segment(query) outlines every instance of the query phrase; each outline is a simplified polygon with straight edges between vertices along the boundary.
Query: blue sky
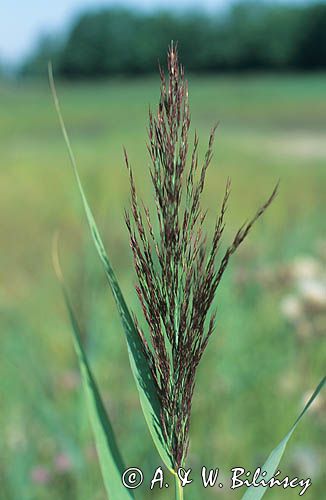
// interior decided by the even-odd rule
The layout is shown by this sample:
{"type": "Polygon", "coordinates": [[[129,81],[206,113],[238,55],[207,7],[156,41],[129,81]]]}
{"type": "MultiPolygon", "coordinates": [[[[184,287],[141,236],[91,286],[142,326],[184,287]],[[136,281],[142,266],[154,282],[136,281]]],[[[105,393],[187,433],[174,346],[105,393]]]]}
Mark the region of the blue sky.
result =
{"type": "MultiPolygon", "coordinates": [[[[86,7],[104,5],[129,5],[140,8],[151,9],[158,7],[173,8],[177,5],[180,8],[193,7],[211,9],[215,9],[227,6],[235,0],[48,0],[0,0],[2,4],[0,8],[0,60],[10,63],[17,62],[30,52],[42,33],[53,32],[63,30],[79,12],[86,7]]],[[[305,1],[303,0],[287,0],[294,2],[305,1]]]]}

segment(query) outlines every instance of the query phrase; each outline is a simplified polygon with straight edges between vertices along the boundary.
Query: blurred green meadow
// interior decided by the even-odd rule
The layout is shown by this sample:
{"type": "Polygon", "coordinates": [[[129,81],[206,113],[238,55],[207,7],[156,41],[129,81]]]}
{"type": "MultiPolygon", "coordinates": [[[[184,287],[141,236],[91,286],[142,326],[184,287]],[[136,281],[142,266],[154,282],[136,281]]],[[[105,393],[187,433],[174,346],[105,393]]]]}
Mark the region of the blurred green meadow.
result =
{"type": "MultiPolygon", "coordinates": [[[[240,225],[258,208],[280,178],[279,195],[232,261],[217,294],[217,327],[199,369],[193,407],[189,467],[193,467],[193,484],[186,489],[184,498],[240,498],[244,491],[228,489],[231,467],[240,466],[253,471],[287,432],[307,398],[324,374],[326,349],[325,340],[326,315],[324,287],[326,251],[325,218],[326,103],[325,94],[326,74],[306,76],[249,76],[189,77],[192,132],[197,128],[203,155],[211,126],[220,121],[214,154],[203,201],[208,209],[207,229],[212,231],[227,176],[231,176],[233,188],[229,205],[225,242],[229,241],[240,225]],[[201,489],[200,467],[220,468],[224,488],[201,489]]],[[[160,462],[143,419],[130,369],[122,328],[108,287],[90,238],[47,83],[0,83],[0,153],[1,281],[0,298],[1,320],[0,355],[0,496],[1,500],[99,500],[105,497],[79,379],[70,326],[51,264],[51,242],[54,232],[59,229],[62,264],[83,332],[83,339],[127,464],[142,468],[146,481],[136,492],[139,498],[172,498],[172,477],[170,489],[149,491],[150,478],[160,462]]],[[[126,146],[139,189],[146,202],[151,196],[146,139],[148,105],[155,109],[159,94],[158,78],[68,84],[57,81],[57,89],[84,185],[129,306],[141,316],[133,286],[136,280],[122,212],[128,205],[129,188],[121,145],[126,146]]],[[[280,468],[285,476],[313,479],[305,498],[321,499],[326,488],[322,476],[325,435],[322,431],[322,415],[326,406],[323,392],[292,438],[280,468]]],[[[266,493],[270,499],[296,498],[300,489],[275,490],[266,493]]]]}

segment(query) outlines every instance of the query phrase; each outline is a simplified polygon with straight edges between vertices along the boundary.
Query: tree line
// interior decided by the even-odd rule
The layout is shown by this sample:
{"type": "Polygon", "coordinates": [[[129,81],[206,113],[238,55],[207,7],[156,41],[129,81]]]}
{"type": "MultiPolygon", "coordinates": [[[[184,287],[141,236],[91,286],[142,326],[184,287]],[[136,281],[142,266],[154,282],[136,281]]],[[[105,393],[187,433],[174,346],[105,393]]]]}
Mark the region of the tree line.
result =
{"type": "Polygon", "coordinates": [[[171,40],[178,41],[180,56],[188,71],[199,72],[253,71],[262,70],[268,71],[319,70],[326,67],[326,3],[307,4],[300,6],[247,1],[233,5],[228,11],[211,14],[195,11],[184,12],[179,14],[163,11],[148,13],[128,9],[112,8],[84,12],[76,19],[65,38],[61,40],[56,37],[47,36],[41,40],[35,52],[24,64],[21,69],[22,74],[36,75],[44,72],[48,59],[52,59],[57,74],[67,78],[92,78],[123,74],[128,75],[137,75],[146,74],[156,71],[158,60],[164,61],[167,47],[171,40]]]}

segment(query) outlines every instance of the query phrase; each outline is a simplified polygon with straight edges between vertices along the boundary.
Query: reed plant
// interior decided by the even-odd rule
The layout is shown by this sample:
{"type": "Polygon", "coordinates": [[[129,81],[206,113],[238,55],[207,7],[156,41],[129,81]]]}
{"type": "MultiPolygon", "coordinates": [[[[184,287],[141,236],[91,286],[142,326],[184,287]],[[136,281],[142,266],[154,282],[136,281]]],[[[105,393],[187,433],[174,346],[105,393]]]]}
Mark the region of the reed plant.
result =
{"type": "MultiPolygon", "coordinates": [[[[270,205],[276,196],[278,185],[253,216],[239,228],[225,251],[221,253],[221,243],[225,228],[225,219],[231,187],[230,178],[226,183],[214,229],[209,238],[205,230],[206,213],[201,203],[207,172],[212,158],[216,125],[211,131],[205,156],[200,163],[198,152],[199,141],[196,132],[191,145],[189,137],[191,119],[189,105],[188,87],[183,68],[179,63],[177,47],[171,42],[167,58],[167,75],[160,67],[160,97],[156,114],[149,110],[148,148],[151,165],[149,171],[153,189],[154,209],[140,201],[131,165],[126,150],[124,154],[130,182],[130,208],[124,212],[137,278],[136,290],[143,312],[143,317],[137,317],[129,311],[108,257],[84,192],[61,113],[50,66],[49,75],[54,100],[92,236],[119,311],[127,342],[131,367],[136,383],[144,416],[156,447],[163,462],[175,478],[176,498],[184,498],[179,473],[180,469],[186,467],[192,404],[198,366],[214,329],[216,314],[215,294],[231,258],[248,235],[252,227],[270,205]]],[[[73,326],[74,342],[82,373],[87,405],[93,429],[105,486],[110,498],[118,500],[134,496],[122,485],[123,462],[109,418],[103,403],[82,344],[79,327],[63,281],[57,249],[54,253],[55,268],[60,279],[73,326]]],[[[279,446],[272,452],[263,467],[269,477],[275,472],[286,445],[297,424],[324,384],[324,378],[303,411],[279,446]]],[[[262,488],[249,488],[243,498],[257,499],[262,497],[266,490],[262,488]]]]}

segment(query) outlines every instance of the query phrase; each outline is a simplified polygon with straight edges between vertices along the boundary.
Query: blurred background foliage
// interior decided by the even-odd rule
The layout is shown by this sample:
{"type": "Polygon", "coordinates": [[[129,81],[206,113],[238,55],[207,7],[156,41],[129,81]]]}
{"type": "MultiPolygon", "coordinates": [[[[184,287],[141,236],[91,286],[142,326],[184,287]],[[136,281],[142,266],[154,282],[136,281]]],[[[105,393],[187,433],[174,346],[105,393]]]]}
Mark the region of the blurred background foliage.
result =
{"type": "Polygon", "coordinates": [[[137,75],[155,72],[158,60],[164,60],[167,44],[173,39],[179,42],[182,60],[188,71],[199,72],[265,70],[273,71],[310,70],[326,68],[326,3],[297,5],[250,1],[236,3],[225,12],[213,13],[206,13],[199,11],[185,11],[179,14],[167,11],[143,12],[119,7],[86,11],[75,20],[65,37],[43,36],[35,53],[26,61],[21,69],[21,73],[32,75],[43,73],[46,61],[52,58],[57,74],[69,78],[93,78],[119,74],[137,75]]]}
{"type": "MultiPolygon", "coordinates": [[[[203,490],[196,475],[201,466],[219,467],[226,487],[205,490],[205,498],[238,499],[244,493],[227,489],[230,467],[241,466],[254,470],[288,429],[324,372],[326,353],[326,308],[325,163],[326,159],[325,38],[325,5],[284,6],[239,3],[221,18],[199,12],[179,15],[166,12],[147,14],[116,9],[81,15],[64,38],[51,36],[43,38],[37,53],[24,67],[25,79],[0,80],[0,154],[1,283],[0,294],[1,331],[0,340],[0,500],[101,500],[105,498],[72,344],[70,326],[51,265],[51,242],[54,231],[60,228],[63,266],[84,335],[83,339],[127,464],[142,467],[147,482],[137,492],[139,498],[171,499],[171,488],[151,495],[147,483],[159,462],[141,414],[118,315],[89,236],[45,76],[48,57],[54,60],[58,91],[83,181],[115,270],[131,309],[141,315],[134,288],[135,278],[123,213],[130,197],[121,144],[126,146],[143,199],[152,200],[145,137],[149,104],[154,110],[159,96],[158,57],[164,67],[169,38],[177,39],[188,78],[193,134],[196,127],[203,156],[211,125],[220,120],[215,149],[204,198],[208,230],[212,231],[228,175],[233,185],[224,243],[267,196],[277,179],[281,179],[279,195],[233,260],[217,295],[217,326],[200,367],[194,398],[189,465],[194,471],[194,482],[185,493],[188,500],[203,498],[203,490]]],[[[323,393],[292,439],[281,465],[282,474],[313,479],[306,498],[318,500],[324,497],[325,443],[324,420],[326,401],[323,393]]],[[[272,500],[297,498],[298,490],[271,490],[266,495],[272,500]]]]}

